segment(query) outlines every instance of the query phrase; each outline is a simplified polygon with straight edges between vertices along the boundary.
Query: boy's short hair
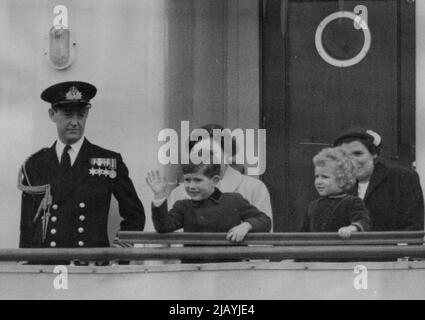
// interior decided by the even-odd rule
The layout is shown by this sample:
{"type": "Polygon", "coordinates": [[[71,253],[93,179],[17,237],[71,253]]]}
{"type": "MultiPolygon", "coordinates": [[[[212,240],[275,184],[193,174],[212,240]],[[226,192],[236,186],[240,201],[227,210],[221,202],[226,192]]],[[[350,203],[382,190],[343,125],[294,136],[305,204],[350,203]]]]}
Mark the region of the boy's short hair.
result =
{"type": "Polygon", "coordinates": [[[217,160],[212,152],[208,152],[210,153],[200,159],[200,163],[195,163],[190,159],[188,164],[182,164],[182,170],[183,174],[196,173],[201,174],[211,179],[212,178],[217,175],[220,176],[221,168],[221,164],[216,162],[217,160]]]}
{"type": "Polygon", "coordinates": [[[332,148],[326,148],[321,150],[313,159],[313,164],[317,167],[322,167],[331,165],[334,169],[335,176],[340,187],[345,191],[350,189],[356,184],[356,179],[355,168],[351,158],[347,152],[343,148],[339,147],[332,148]]]}

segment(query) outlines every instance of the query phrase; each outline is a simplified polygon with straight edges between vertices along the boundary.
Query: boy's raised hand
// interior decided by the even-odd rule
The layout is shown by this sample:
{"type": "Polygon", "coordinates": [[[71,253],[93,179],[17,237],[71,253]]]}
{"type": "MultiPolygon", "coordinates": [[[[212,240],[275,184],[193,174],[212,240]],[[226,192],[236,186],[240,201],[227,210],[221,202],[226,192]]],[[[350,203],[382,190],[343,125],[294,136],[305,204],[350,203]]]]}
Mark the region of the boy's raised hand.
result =
{"type": "Polygon", "coordinates": [[[226,236],[226,239],[231,241],[238,242],[242,242],[248,232],[252,229],[252,225],[250,223],[246,222],[242,222],[242,223],[236,226],[229,230],[226,236]]]}
{"type": "Polygon", "coordinates": [[[153,171],[155,170],[151,170],[151,171],[147,173],[146,181],[149,186],[153,192],[155,200],[159,200],[163,199],[167,197],[167,180],[166,178],[161,176],[159,172],[159,170],[153,171]]]}

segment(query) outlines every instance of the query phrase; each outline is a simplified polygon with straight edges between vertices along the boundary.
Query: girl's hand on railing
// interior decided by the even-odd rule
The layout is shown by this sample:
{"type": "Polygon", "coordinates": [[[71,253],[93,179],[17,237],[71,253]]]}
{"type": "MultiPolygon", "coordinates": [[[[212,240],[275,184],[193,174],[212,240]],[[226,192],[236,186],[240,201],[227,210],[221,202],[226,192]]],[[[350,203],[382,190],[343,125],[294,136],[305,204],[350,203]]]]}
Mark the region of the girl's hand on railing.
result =
{"type": "Polygon", "coordinates": [[[248,232],[252,229],[252,225],[248,222],[244,222],[236,226],[229,230],[226,236],[226,239],[231,241],[238,242],[242,242],[248,232]]]}
{"type": "Polygon", "coordinates": [[[349,239],[351,236],[352,232],[357,232],[357,228],[355,226],[351,225],[349,226],[343,227],[338,230],[338,233],[341,238],[345,239],[349,239]]]}
{"type": "Polygon", "coordinates": [[[166,178],[161,176],[159,172],[159,170],[153,171],[155,170],[151,170],[151,171],[147,173],[146,181],[148,185],[151,189],[153,191],[155,200],[159,200],[163,199],[167,197],[167,180],[166,178]]]}

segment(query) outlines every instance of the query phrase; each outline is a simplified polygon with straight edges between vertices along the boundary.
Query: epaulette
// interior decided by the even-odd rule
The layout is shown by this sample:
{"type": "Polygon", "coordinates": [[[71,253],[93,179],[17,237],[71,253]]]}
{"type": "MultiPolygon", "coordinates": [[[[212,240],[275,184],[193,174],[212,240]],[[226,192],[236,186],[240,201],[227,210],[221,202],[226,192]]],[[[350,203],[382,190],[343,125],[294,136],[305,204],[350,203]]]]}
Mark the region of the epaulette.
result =
{"type": "Polygon", "coordinates": [[[35,152],[26,158],[24,162],[22,163],[22,167],[25,171],[25,167],[28,161],[36,156],[45,152],[50,149],[46,147],[43,148],[35,152]]]}
{"type": "Polygon", "coordinates": [[[51,186],[47,185],[32,187],[27,173],[26,170],[26,165],[29,160],[34,157],[42,153],[46,152],[49,148],[43,148],[27,157],[21,167],[18,174],[18,189],[22,190],[22,191],[35,194],[40,192],[44,193],[45,192],[47,187],[51,186]],[[27,181],[27,185],[22,185],[23,179],[24,176],[26,181],[27,181]]]}
{"type": "Polygon", "coordinates": [[[43,153],[47,151],[48,150],[50,149],[46,147],[45,147],[33,153],[25,159],[24,163],[22,164],[24,165],[31,159],[37,156],[38,155],[43,153]]]}
{"type": "Polygon", "coordinates": [[[47,151],[48,150],[50,149],[48,147],[44,147],[30,155],[27,159],[29,159],[37,155],[47,151]]]}

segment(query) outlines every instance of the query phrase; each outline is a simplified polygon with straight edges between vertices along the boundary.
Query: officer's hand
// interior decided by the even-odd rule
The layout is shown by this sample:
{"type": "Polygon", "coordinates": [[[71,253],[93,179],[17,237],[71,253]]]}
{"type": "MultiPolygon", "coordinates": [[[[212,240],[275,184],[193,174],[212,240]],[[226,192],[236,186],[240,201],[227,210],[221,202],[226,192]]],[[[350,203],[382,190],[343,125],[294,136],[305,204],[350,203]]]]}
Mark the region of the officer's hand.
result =
{"type": "Polygon", "coordinates": [[[226,238],[228,240],[236,242],[242,242],[248,232],[252,229],[252,225],[248,222],[244,222],[234,227],[228,231],[226,238]]]}
{"type": "Polygon", "coordinates": [[[146,181],[149,186],[153,192],[156,200],[159,200],[167,197],[167,180],[165,177],[161,177],[159,170],[153,171],[155,170],[151,170],[151,171],[147,173],[146,181]]]}
{"type": "Polygon", "coordinates": [[[349,226],[343,227],[338,230],[338,233],[341,238],[346,239],[350,238],[352,233],[353,232],[357,232],[357,228],[355,226],[351,225],[349,226]]]}

